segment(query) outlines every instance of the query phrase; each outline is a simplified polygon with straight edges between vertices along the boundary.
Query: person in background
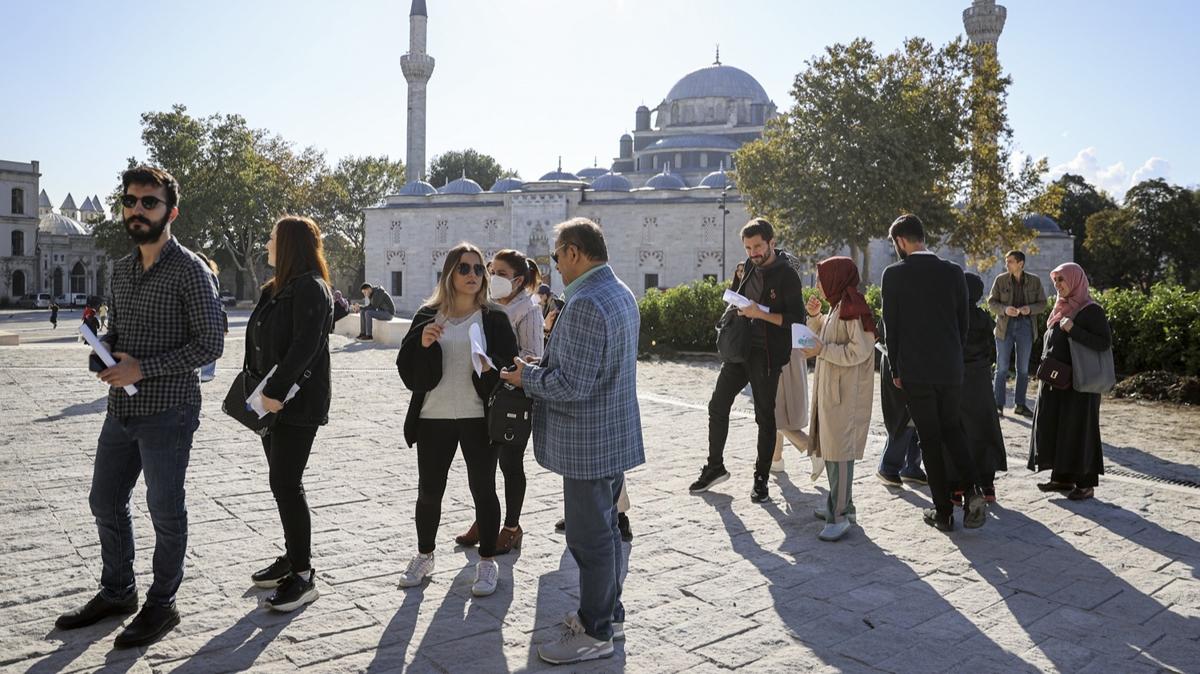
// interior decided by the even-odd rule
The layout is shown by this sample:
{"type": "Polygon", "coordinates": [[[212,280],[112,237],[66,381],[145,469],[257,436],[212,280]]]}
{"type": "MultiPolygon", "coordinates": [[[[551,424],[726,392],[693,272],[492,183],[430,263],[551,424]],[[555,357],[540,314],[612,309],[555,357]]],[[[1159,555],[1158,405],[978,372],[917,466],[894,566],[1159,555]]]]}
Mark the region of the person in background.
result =
{"type": "Polygon", "coordinates": [[[349,303],[340,291],[335,290],[333,296],[334,307],[333,308],[333,321],[330,328],[331,334],[337,322],[349,314],[351,310],[349,303]]]}
{"type": "MultiPolygon", "coordinates": [[[[505,249],[496,253],[490,263],[489,297],[503,308],[515,332],[519,357],[536,362],[541,361],[545,342],[541,309],[529,291],[537,287],[542,276],[535,261],[517,250],[505,249]]],[[[504,554],[520,546],[523,535],[519,522],[526,490],[526,478],[523,464],[526,445],[510,445],[499,446],[499,466],[504,478],[505,516],[496,543],[496,554],[504,554]]],[[[476,520],[466,532],[454,539],[459,545],[470,546],[478,544],[480,539],[478,525],[476,520]]]]}
{"type": "MultiPolygon", "coordinates": [[[[901,487],[906,483],[918,485],[928,485],[928,478],[922,467],[922,455],[913,421],[908,411],[904,394],[893,382],[889,355],[884,347],[880,365],[880,396],[882,417],[887,437],[881,455],[876,475],[879,480],[889,487],[901,487]]],[[[886,342],[886,323],[879,322],[880,342],[886,342]]]]}
{"type": "MultiPolygon", "coordinates": [[[[796,449],[808,453],[810,439],[803,429],[809,425],[808,364],[803,349],[793,348],[788,363],[781,372],[775,404],[775,411],[777,431],[770,472],[781,473],[786,471],[783,451],[785,437],[796,449]]],[[[799,278],[801,272],[801,260],[793,254],[785,258],[799,278]]],[[[820,457],[812,456],[814,478],[818,475],[823,463],[820,457]]],[[[739,263],[735,276],[735,283],[739,280],[745,263],[739,263]]]]}
{"type": "MultiPolygon", "coordinates": [[[[1035,410],[1028,468],[1037,471],[1051,469],[1050,481],[1037,485],[1043,492],[1058,491],[1069,492],[1068,497],[1073,500],[1091,499],[1103,469],[1103,448],[1098,421],[1102,394],[1080,392],[1071,387],[1059,390],[1042,381],[1035,410]]],[[[1043,359],[1053,359],[1063,363],[1071,363],[1071,340],[1099,352],[1111,348],[1111,331],[1104,309],[1090,297],[1088,277],[1077,263],[1065,263],[1055,268],[1050,275],[1058,295],[1046,325],[1043,359]]]]}
{"type": "MultiPolygon", "coordinates": [[[[219,269],[216,262],[201,252],[196,252],[197,257],[201,259],[211,271],[218,289],[218,296],[220,293],[219,269]]],[[[200,373],[200,381],[203,383],[211,381],[215,378],[216,365],[215,361],[202,366],[200,373]]],[[[223,306],[221,310],[224,330],[224,334],[228,335],[228,315],[223,306]]]]}
{"type": "Polygon", "coordinates": [[[395,316],[395,306],[391,297],[382,286],[373,286],[369,283],[363,283],[360,289],[364,298],[368,303],[364,306],[356,304],[351,309],[360,315],[360,332],[356,339],[362,341],[369,341],[373,339],[373,319],[390,320],[395,316]]]}
{"type": "MultiPolygon", "coordinates": [[[[984,290],[984,282],[978,274],[967,272],[966,279],[970,317],[967,339],[964,345],[964,378],[960,412],[967,444],[975,464],[985,501],[992,503],[996,501],[995,476],[996,471],[1007,471],[1006,452],[997,410],[992,395],[992,366],[996,353],[993,335],[994,325],[991,315],[979,306],[984,290]]],[[[953,465],[948,463],[947,472],[953,484],[961,480],[953,465]]],[[[954,499],[959,505],[965,485],[958,485],[954,499]]]]}
{"type": "Polygon", "coordinates": [[[993,385],[994,403],[999,413],[1003,415],[1006,399],[1006,384],[1010,359],[1015,353],[1016,359],[1015,367],[1016,375],[1014,414],[1031,418],[1034,414],[1026,405],[1029,363],[1034,336],[1033,322],[1045,307],[1046,297],[1039,277],[1024,273],[1026,255],[1020,249],[1007,252],[1005,259],[1007,271],[998,275],[993,283],[988,300],[988,308],[996,315],[995,339],[996,365],[993,385]]]}
{"type": "Polygon", "coordinates": [[[52,325],[52,329],[57,329],[58,315],[61,307],[52,299],[49,307],[50,315],[49,319],[52,325]]]}
{"type": "Polygon", "coordinates": [[[331,397],[331,371],[327,332],[332,319],[332,297],[320,230],[315,222],[307,217],[285,216],[276,222],[267,245],[267,264],[275,269],[275,275],[266,283],[247,324],[244,367],[262,378],[274,370],[262,390],[263,407],[278,416],[261,441],[269,468],[269,484],[278,509],[284,535],[286,554],[250,576],[255,586],[276,589],[266,602],[271,609],[287,613],[317,599],[316,575],[311,563],[311,519],[302,479],[320,426],[327,424],[331,397]],[[291,387],[299,387],[294,397],[286,399],[291,387]]]}

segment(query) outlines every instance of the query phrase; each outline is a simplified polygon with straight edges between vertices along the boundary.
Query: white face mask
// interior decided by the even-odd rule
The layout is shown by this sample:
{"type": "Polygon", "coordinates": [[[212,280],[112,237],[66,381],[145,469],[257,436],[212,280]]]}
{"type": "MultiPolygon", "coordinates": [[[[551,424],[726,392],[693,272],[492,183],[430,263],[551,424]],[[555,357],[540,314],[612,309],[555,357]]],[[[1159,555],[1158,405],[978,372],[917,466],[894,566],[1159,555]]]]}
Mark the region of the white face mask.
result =
{"type": "Polygon", "coordinates": [[[512,294],[513,288],[512,282],[508,279],[494,274],[489,277],[489,296],[494,300],[500,300],[506,298],[512,294]]]}

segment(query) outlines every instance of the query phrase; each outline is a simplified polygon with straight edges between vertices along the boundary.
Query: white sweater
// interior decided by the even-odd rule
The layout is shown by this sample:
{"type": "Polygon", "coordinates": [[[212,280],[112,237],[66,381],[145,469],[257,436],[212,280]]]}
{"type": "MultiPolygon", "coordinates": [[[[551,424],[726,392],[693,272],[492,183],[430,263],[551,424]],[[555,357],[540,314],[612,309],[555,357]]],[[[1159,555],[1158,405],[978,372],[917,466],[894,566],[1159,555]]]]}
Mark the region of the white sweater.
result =
{"type": "Polygon", "coordinates": [[[484,403],[477,393],[473,384],[469,330],[471,325],[479,325],[482,340],[487,340],[482,331],[482,315],[479,310],[455,323],[453,319],[446,321],[442,336],[439,340],[442,354],[442,376],[437,386],[426,394],[420,415],[420,419],[464,419],[483,418],[485,414],[484,403]]]}

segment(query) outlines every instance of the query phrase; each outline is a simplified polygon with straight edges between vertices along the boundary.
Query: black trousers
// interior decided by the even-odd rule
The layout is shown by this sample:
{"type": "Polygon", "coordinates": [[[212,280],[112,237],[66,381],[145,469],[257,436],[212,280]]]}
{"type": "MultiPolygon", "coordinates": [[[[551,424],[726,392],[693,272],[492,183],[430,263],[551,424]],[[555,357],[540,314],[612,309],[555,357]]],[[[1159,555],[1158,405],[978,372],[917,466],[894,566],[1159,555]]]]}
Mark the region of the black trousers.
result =
{"type": "Polygon", "coordinates": [[[495,485],[498,452],[488,436],[485,418],[456,420],[420,419],[417,432],[418,494],[415,515],[418,539],[418,551],[426,554],[434,551],[441,512],[441,503],[456,448],[461,446],[467,470],[469,486],[474,502],[480,539],[479,552],[482,557],[493,557],[500,523],[500,508],[495,485]]]}
{"type": "Polygon", "coordinates": [[[505,506],[504,527],[515,528],[519,525],[527,484],[524,468],[524,457],[526,449],[526,445],[517,446],[505,445],[499,449],[499,466],[504,478],[505,506]]]}
{"type": "Polygon", "coordinates": [[[753,348],[746,363],[723,363],[709,403],[709,452],[708,465],[713,466],[723,466],[723,455],[728,434],[730,410],[735,399],[748,382],[751,387],[758,431],[755,475],[768,475],[774,450],[776,433],[775,406],[777,390],[782,364],[774,364],[768,367],[766,350],[753,348]]]}
{"type": "Polygon", "coordinates": [[[276,423],[262,440],[269,467],[269,480],[272,493],[276,501],[284,533],[287,557],[293,571],[303,571],[311,568],[311,519],[302,481],[318,427],[307,427],[276,423]]]}
{"type": "Polygon", "coordinates": [[[952,486],[947,475],[947,462],[952,462],[966,492],[972,494],[979,482],[975,465],[966,446],[966,439],[962,428],[960,411],[962,391],[962,385],[939,385],[903,382],[903,392],[917,432],[933,502],[939,516],[947,517],[953,514],[953,504],[950,499],[952,486]]]}

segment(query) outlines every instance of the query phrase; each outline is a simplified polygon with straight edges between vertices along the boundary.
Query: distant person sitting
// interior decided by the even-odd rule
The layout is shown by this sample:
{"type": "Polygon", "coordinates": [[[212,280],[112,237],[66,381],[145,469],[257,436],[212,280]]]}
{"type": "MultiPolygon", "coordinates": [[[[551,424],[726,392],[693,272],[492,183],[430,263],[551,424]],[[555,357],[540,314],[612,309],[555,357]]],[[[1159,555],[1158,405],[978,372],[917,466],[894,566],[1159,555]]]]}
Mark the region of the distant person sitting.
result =
{"type": "Polygon", "coordinates": [[[369,283],[364,283],[360,288],[367,305],[354,305],[353,310],[360,315],[360,332],[356,339],[365,341],[373,339],[372,332],[372,325],[373,319],[389,320],[395,316],[395,307],[391,297],[381,286],[373,286],[369,283]]]}

